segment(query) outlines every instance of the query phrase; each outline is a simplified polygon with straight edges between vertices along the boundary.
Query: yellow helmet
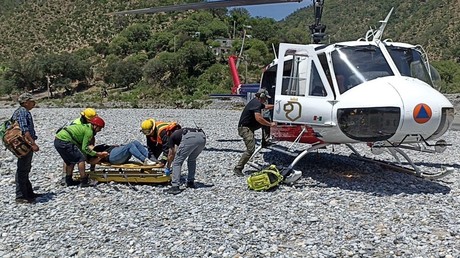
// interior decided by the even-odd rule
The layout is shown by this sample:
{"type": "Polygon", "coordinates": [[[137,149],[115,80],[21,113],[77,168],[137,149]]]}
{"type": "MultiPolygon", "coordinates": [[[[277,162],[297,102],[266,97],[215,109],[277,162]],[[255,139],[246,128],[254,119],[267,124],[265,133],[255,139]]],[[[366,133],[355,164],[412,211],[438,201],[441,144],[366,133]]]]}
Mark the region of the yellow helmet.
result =
{"type": "Polygon", "coordinates": [[[141,124],[141,130],[145,135],[149,135],[153,127],[154,128],[156,124],[156,121],[154,119],[150,118],[146,120],[144,120],[141,124]]]}
{"type": "Polygon", "coordinates": [[[85,117],[88,120],[90,120],[97,116],[96,110],[92,108],[86,108],[85,110],[81,112],[81,115],[85,117]]]}

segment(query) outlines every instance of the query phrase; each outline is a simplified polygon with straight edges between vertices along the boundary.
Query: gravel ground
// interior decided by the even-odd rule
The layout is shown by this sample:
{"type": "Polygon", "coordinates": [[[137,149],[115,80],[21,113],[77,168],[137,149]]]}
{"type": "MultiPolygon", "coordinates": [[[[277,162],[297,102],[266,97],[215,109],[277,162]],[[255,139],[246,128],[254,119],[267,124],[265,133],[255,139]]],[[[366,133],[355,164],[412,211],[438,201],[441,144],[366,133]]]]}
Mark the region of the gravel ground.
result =
{"type": "MultiPolygon", "coordinates": [[[[138,185],[134,189],[125,184],[100,184],[91,188],[64,187],[59,184],[62,162],[53,146],[54,132],[63,124],[79,115],[80,109],[63,109],[37,108],[32,110],[39,138],[40,151],[34,157],[31,181],[37,192],[49,194],[37,204],[15,204],[14,199],[14,176],[17,160],[3,148],[0,152],[0,206],[0,257],[266,257],[460,257],[460,182],[457,171],[441,180],[431,181],[382,168],[377,165],[349,158],[350,151],[345,146],[336,146],[307,155],[295,168],[303,171],[303,177],[293,186],[282,185],[273,192],[256,192],[248,190],[244,178],[233,176],[232,169],[241,153],[244,145],[237,134],[236,126],[241,110],[106,109],[97,111],[106,120],[107,126],[96,138],[99,143],[119,144],[135,139],[145,142],[138,128],[144,118],[153,117],[167,121],[177,121],[184,126],[201,126],[208,136],[207,146],[198,159],[197,181],[215,186],[186,190],[179,195],[173,196],[162,193],[166,186],[138,185]]],[[[459,169],[457,158],[460,151],[456,142],[460,132],[450,131],[444,139],[454,144],[443,155],[436,155],[408,152],[416,163],[426,170],[437,170],[443,165],[459,169]]],[[[292,158],[284,154],[276,153],[266,150],[257,157],[258,162],[272,162],[279,165],[288,165],[292,158]]],[[[0,109],[0,118],[11,116],[13,108],[0,109]]],[[[356,145],[367,155],[371,155],[363,145],[356,145]]]]}

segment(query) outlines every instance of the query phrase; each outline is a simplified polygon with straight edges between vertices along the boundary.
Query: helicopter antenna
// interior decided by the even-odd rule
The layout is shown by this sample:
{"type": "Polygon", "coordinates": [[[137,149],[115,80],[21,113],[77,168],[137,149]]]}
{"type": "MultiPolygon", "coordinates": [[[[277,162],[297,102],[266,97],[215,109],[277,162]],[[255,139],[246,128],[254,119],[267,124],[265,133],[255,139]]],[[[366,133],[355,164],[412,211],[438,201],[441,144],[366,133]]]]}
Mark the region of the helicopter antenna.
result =
{"type": "Polygon", "coordinates": [[[393,7],[388,14],[385,19],[386,20],[380,21],[381,25],[379,29],[376,31],[370,33],[373,33],[373,42],[381,40],[381,38],[383,34],[384,30],[393,11],[394,7],[393,7]]]}
{"type": "Polygon", "coordinates": [[[309,26],[311,32],[311,36],[313,41],[313,43],[317,44],[321,42],[324,38],[326,36],[325,32],[326,28],[326,25],[321,24],[321,20],[324,3],[324,0],[313,0],[314,11],[315,17],[315,23],[309,26]]]}
{"type": "Polygon", "coordinates": [[[272,48],[274,55],[275,58],[273,59],[277,59],[277,55],[275,47],[273,43],[272,44],[272,48]]]}

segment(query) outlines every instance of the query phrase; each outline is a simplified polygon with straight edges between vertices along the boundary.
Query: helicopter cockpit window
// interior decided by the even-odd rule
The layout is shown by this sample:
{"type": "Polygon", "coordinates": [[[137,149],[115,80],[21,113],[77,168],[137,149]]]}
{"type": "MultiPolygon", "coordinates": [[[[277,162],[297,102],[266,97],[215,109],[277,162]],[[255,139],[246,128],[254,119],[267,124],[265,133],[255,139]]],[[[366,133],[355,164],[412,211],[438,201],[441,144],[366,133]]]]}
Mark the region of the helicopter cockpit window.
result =
{"type": "Polygon", "coordinates": [[[336,79],[341,94],[354,87],[359,84],[381,77],[390,76],[394,75],[387,61],[381,51],[377,46],[368,45],[364,46],[341,47],[332,53],[332,60],[336,79]]]}
{"type": "Polygon", "coordinates": [[[401,47],[391,46],[387,46],[387,49],[389,52],[398,69],[402,76],[406,76],[416,78],[425,82],[433,86],[429,73],[425,65],[426,61],[425,60],[420,52],[414,49],[401,47]]]}
{"type": "Polygon", "coordinates": [[[283,79],[282,88],[282,95],[304,96],[307,88],[307,82],[306,78],[307,76],[305,67],[309,61],[308,57],[303,56],[299,55],[294,55],[292,60],[287,61],[284,65],[283,79]]]}
{"type": "Polygon", "coordinates": [[[313,62],[312,64],[310,82],[309,96],[326,96],[327,94],[323,83],[318,72],[316,65],[313,62]]]}

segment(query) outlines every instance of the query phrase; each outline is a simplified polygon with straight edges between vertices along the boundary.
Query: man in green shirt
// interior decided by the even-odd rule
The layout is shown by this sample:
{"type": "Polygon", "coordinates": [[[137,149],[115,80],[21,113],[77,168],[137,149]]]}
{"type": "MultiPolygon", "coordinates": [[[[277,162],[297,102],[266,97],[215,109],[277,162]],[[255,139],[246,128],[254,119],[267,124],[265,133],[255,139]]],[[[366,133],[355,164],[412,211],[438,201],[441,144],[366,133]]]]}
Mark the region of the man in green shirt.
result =
{"type": "MultiPolygon", "coordinates": [[[[89,124],[89,121],[95,117],[97,117],[98,116],[96,110],[92,108],[87,108],[80,112],[80,117],[68,122],[57,131],[58,132],[63,128],[70,125],[79,124],[89,124]]],[[[63,174],[65,174],[66,176],[67,166],[65,162],[63,164],[63,174]]],[[[91,142],[90,145],[95,145],[95,141],[94,137],[93,137],[91,142]]],[[[94,165],[91,165],[91,168],[94,168],[94,165]]]]}
{"type": "Polygon", "coordinates": [[[79,182],[72,180],[72,174],[75,164],[78,164],[78,168],[80,175],[80,186],[85,187],[89,186],[89,179],[85,172],[85,167],[86,155],[95,157],[96,156],[102,158],[106,157],[110,154],[107,152],[96,152],[90,149],[91,139],[100,131],[104,128],[105,124],[104,120],[99,117],[95,117],[90,120],[89,124],[77,124],[66,126],[56,134],[54,145],[56,149],[66,164],[66,182],[67,186],[77,185],[79,182]]]}
{"type": "MultiPolygon", "coordinates": [[[[71,121],[69,121],[64,125],[60,128],[58,129],[57,133],[65,127],[70,125],[81,124],[89,124],[89,121],[94,118],[97,117],[97,113],[95,109],[93,108],[85,108],[84,110],[80,112],[80,116],[77,118],[71,121]]],[[[64,165],[62,166],[63,170],[63,174],[67,176],[67,166],[64,161],[64,165]]],[[[91,145],[95,145],[95,141],[94,136],[91,141],[91,145]]],[[[64,182],[65,176],[62,178],[64,182]]],[[[95,166],[91,164],[92,168],[95,166]]]]}

